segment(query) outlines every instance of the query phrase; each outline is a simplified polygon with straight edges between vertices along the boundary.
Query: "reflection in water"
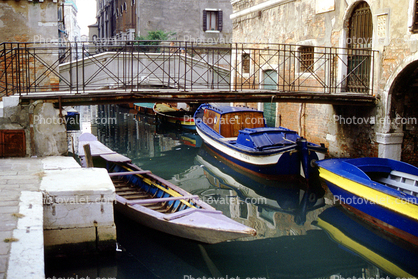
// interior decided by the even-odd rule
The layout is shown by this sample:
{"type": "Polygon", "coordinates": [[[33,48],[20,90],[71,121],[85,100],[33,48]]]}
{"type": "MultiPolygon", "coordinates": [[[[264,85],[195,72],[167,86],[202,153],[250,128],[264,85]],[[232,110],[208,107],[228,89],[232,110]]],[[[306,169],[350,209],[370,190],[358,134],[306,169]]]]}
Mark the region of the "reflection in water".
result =
{"type": "Polygon", "coordinates": [[[400,239],[396,239],[388,238],[381,230],[372,227],[366,223],[361,221],[356,217],[340,206],[336,206],[329,208],[319,215],[317,225],[326,231],[335,242],[339,243],[349,250],[375,265],[395,277],[402,278],[412,278],[418,276],[417,255],[417,251],[411,245],[400,239]]]}
{"type": "MultiPolygon", "coordinates": [[[[327,234],[328,230],[322,230],[316,221],[332,207],[325,205],[324,191],[321,187],[309,190],[302,184],[292,181],[274,181],[249,176],[210,151],[196,135],[168,129],[163,126],[156,126],[154,117],[143,115],[115,105],[92,108],[80,107],[77,111],[89,113],[88,117],[81,115],[82,119],[97,119],[93,123],[81,126],[83,130],[88,128],[104,143],[110,148],[132,159],[135,164],[154,173],[194,194],[235,220],[257,229],[258,234],[256,238],[249,238],[212,245],[205,245],[168,235],[139,225],[117,214],[116,219],[118,239],[123,249],[114,260],[103,265],[101,260],[78,262],[60,261],[47,265],[47,276],[65,276],[98,274],[102,277],[131,278],[196,278],[201,277],[280,278],[389,278],[387,272],[377,268],[378,264],[341,247],[339,241],[335,242],[327,234]],[[109,271],[106,276],[106,267],[109,271]]],[[[342,226],[350,226],[348,222],[343,222],[342,226]]]]}
{"type": "Polygon", "coordinates": [[[318,228],[311,224],[322,210],[321,208],[325,205],[324,198],[324,191],[322,188],[314,189],[307,189],[297,181],[287,180],[273,181],[258,177],[252,177],[246,173],[241,173],[239,168],[235,168],[229,162],[213,153],[206,145],[203,145],[196,157],[196,162],[204,169],[204,173],[210,183],[214,188],[202,191],[198,193],[205,201],[214,206],[224,203],[230,206],[227,208],[222,208],[222,211],[228,211],[232,218],[257,229],[258,234],[258,238],[273,237],[288,235],[303,235],[309,230],[314,230],[318,228]]]}

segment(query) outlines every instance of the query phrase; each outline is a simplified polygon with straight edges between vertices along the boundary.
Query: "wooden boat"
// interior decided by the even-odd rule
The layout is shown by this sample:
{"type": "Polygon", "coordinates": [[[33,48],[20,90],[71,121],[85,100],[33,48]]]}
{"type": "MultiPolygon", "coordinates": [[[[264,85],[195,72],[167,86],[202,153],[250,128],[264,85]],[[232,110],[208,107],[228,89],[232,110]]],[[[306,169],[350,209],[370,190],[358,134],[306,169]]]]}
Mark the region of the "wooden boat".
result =
{"type": "MultiPolygon", "coordinates": [[[[417,251],[407,243],[394,238],[390,238],[380,230],[378,230],[357,218],[340,206],[334,206],[327,209],[319,215],[315,224],[328,233],[331,239],[341,246],[362,258],[395,278],[415,278],[418,276],[417,251]]],[[[379,277],[389,278],[384,275],[379,277]]]]}
{"type": "Polygon", "coordinates": [[[165,103],[156,103],[153,109],[157,117],[160,122],[175,125],[176,128],[181,129],[185,129],[194,130],[196,129],[193,116],[193,112],[184,109],[178,108],[176,106],[165,103]]]}
{"type": "MultiPolygon", "coordinates": [[[[243,237],[253,236],[257,233],[254,229],[241,224],[227,217],[209,205],[202,201],[196,196],[151,173],[151,171],[143,170],[132,163],[129,158],[112,151],[99,142],[92,134],[84,134],[79,137],[80,146],[89,143],[97,165],[104,164],[108,170],[116,189],[116,210],[144,225],[169,234],[206,243],[212,244],[243,237]]],[[[80,156],[84,161],[84,153],[80,151],[80,156]]]]}
{"type": "Polygon", "coordinates": [[[389,159],[377,158],[358,158],[356,159],[331,159],[316,162],[319,169],[319,175],[326,183],[335,198],[345,207],[363,219],[385,230],[418,246],[418,168],[406,163],[389,159]]]}
{"type": "Polygon", "coordinates": [[[133,103],[134,107],[137,112],[148,115],[155,115],[155,113],[153,109],[155,104],[153,103],[133,103]]]}
{"type": "Polygon", "coordinates": [[[327,149],[322,145],[318,145],[308,142],[302,138],[294,131],[282,127],[274,128],[266,127],[262,111],[255,110],[250,108],[225,106],[217,107],[207,104],[203,104],[196,111],[194,116],[197,132],[208,145],[223,157],[247,171],[260,176],[301,175],[308,179],[310,174],[314,169],[311,165],[311,161],[324,159],[327,149]]]}

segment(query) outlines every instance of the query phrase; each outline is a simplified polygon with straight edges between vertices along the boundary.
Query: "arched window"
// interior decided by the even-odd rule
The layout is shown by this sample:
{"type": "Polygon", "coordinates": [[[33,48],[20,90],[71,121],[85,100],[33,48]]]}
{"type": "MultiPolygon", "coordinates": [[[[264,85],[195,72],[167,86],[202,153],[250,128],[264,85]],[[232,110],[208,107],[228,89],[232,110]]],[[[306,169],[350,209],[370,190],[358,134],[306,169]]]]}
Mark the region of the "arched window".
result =
{"type": "Polygon", "coordinates": [[[370,86],[371,65],[370,52],[372,48],[373,30],[372,14],[369,6],[364,0],[356,5],[349,20],[349,31],[347,41],[347,45],[349,49],[348,64],[347,91],[352,92],[366,93],[370,86]]]}

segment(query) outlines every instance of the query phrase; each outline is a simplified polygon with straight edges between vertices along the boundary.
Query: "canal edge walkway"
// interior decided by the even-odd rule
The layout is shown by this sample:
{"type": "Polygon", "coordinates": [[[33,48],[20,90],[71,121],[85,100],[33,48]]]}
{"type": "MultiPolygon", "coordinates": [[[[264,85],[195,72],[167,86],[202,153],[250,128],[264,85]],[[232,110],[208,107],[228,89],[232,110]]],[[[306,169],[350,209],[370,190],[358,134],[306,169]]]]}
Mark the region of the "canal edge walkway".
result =
{"type": "MultiPolygon", "coordinates": [[[[31,278],[36,279],[40,278],[45,279],[45,264],[44,253],[45,249],[44,230],[44,219],[43,196],[42,185],[47,183],[42,182],[47,173],[52,173],[49,171],[57,171],[64,173],[76,169],[81,169],[77,162],[71,157],[55,156],[40,158],[14,158],[0,159],[0,279],[12,279],[31,278]]],[[[64,181],[48,181],[54,185],[60,186],[64,181]]]]}
{"type": "Polygon", "coordinates": [[[6,278],[10,279],[15,278],[44,278],[44,258],[43,235],[43,210],[42,195],[40,188],[43,170],[43,166],[42,159],[30,158],[10,158],[6,159],[0,159],[0,279],[6,278]]]}

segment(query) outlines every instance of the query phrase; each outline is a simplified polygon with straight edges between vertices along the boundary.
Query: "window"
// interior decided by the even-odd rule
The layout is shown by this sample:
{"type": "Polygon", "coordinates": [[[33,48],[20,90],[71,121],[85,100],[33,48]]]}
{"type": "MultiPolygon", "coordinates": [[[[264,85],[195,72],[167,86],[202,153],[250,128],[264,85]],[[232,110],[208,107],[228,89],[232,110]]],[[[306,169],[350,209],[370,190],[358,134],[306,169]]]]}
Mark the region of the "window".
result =
{"type": "Polygon", "coordinates": [[[203,30],[206,31],[217,31],[221,32],[222,31],[223,19],[222,17],[223,15],[222,11],[218,10],[204,10],[203,13],[203,30]]]}
{"type": "Polygon", "coordinates": [[[246,53],[245,53],[243,54],[242,55],[242,72],[247,74],[250,73],[250,54],[246,53]]]}
{"type": "Polygon", "coordinates": [[[304,46],[299,48],[300,56],[300,71],[305,72],[310,72],[314,70],[313,68],[314,64],[314,47],[310,46],[304,46]]]}
{"type": "Polygon", "coordinates": [[[418,0],[415,0],[414,3],[414,7],[413,22],[411,28],[411,32],[416,33],[418,33],[418,0]]]}

